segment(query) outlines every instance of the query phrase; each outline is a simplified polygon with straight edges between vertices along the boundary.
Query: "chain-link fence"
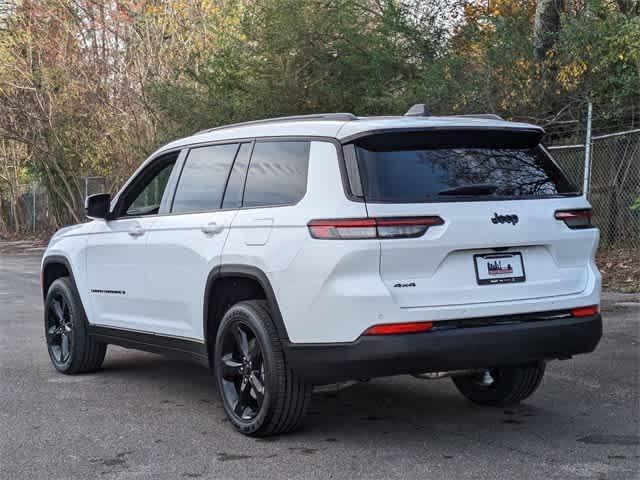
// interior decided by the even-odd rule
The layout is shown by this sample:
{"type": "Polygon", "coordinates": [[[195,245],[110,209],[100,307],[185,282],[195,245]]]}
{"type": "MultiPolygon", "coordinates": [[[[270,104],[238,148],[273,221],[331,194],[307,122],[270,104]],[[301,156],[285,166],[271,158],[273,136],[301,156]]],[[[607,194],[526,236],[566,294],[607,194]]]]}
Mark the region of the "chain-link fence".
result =
{"type": "MultiPolygon", "coordinates": [[[[590,168],[587,172],[587,196],[594,209],[594,222],[601,230],[601,246],[606,247],[624,246],[640,249],[640,129],[636,129],[605,135],[591,137],[591,151],[590,168]]],[[[585,173],[585,145],[569,145],[567,146],[550,146],[549,150],[574,184],[582,190],[585,173]]]]}
{"type": "Polygon", "coordinates": [[[28,231],[42,231],[55,224],[52,214],[49,208],[47,191],[37,183],[28,184],[18,185],[17,190],[14,195],[1,199],[0,204],[0,216],[2,220],[2,226],[8,230],[21,232],[28,231]]]}
{"type": "Polygon", "coordinates": [[[88,176],[84,177],[85,195],[86,196],[98,193],[105,193],[109,191],[109,183],[107,178],[103,176],[88,176]]]}
{"type": "Polygon", "coordinates": [[[549,146],[547,147],[550,152],[562,169],[564,173],[568,176],[571,181],[578,189],[582,190],[583,185],[584,165],[585,149],[584,145],[565,145],[561,146],[549,146]]]}
{"type": "MultiPolygon", "coordinates": [[[[11,195],[0,195],[0,230],[5,229],[15,232],[44,232],[57,228],[57,220],[50,206],[50,200],[45,188],[37,182],[17,185],[17,190],[11,195]]],[[[107,177],[89,176],[82,179],[85,196],[97,193],[106,192],[109,184],[107,177]]]]}

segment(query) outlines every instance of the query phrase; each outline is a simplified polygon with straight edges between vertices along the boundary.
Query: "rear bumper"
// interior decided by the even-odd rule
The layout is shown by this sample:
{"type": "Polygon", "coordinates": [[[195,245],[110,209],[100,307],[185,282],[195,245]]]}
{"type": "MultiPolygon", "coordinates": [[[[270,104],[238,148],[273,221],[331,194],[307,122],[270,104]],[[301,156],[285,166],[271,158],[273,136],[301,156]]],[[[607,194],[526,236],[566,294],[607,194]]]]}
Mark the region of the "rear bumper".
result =
{"type": "Polygon", "coordinates": [[[306,381],[319,385],[349,380],[393,375],[512,365],[538,360],[568,358],[576,354],[591,352],[595,349],[602,335],[602,320],[600,315],[581,318],[572,317],[547,319],[549,315],[542,314],[537,318],[530,316],[525,320],[510,323],[490,324],[434,330],[425,333],[383,336],[363,336],[351,343],[323,344],[288,344],[286,350],[287,359],[292,369],[306,381]]]}

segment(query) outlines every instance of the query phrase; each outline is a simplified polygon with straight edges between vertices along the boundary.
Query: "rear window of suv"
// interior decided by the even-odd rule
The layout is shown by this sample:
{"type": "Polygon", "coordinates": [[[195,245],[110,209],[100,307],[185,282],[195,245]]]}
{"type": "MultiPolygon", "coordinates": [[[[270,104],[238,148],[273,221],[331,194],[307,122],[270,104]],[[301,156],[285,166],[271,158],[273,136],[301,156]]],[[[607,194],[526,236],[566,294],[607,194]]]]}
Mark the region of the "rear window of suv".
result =
{"type": "Polygon", "coordinates": [[[524,135],[520,138],[514,135],[491,135],[493,141],[486,141],[490,137],[467,133],[458,140],[448,134],[444,141],[436,139],[438,134],[430,137],[425,133],[423,141],[417,141],[414,134],[409,142],[395,135],[386,141],[380,136],[373,141],[362,140],[356,146],[357,159],[365,201],[395,203],[417,203],[459,200],[487,200],[491,198],[510,198],[573,195],[577,192],[549,155],[538,143],[538,136],[524,135]]]}

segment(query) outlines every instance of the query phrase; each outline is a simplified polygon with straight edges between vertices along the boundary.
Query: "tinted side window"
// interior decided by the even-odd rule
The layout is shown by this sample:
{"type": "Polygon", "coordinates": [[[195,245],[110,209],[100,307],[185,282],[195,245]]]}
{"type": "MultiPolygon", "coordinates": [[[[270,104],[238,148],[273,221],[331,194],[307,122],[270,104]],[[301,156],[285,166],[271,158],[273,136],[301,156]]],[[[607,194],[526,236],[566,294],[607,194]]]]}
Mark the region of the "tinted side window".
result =
{"type": "Polygon", "coordinates": [[[153,215],[158,214],[169,179],[177,158],[177,154],[170,154],[151,165],[148,171],[143,172],[139,182],[127,193],[120,210],[126,216],[134,216],[153,215]]]}
{"type": "Polygon", "coordinates": [[[247,177],[244,196],[243,206],[248,207],[280,205],[297,203],[306,193],[308,164],[310,143],[301,141],[290,141],[288,142],[257,142],[254,148],[247,177]]]}
{"type": "Polygon", "coordinates": [[[172,212],[179,213],[216,210],[220,208],[225,187],[231,166],[238,148],[238,144],[225,144],[191,149],[186,160],[177,186],[173,204],[172,212]]]}
{"type": "Polygon", "coordinates": [[[240,208],[242,204],[242,200],[245,181],[249,159],[251,154],[252,144],[248,143],[241,144],[241,145],[236,157],[227,185],[223,202],[223,208],[240,208]]]}

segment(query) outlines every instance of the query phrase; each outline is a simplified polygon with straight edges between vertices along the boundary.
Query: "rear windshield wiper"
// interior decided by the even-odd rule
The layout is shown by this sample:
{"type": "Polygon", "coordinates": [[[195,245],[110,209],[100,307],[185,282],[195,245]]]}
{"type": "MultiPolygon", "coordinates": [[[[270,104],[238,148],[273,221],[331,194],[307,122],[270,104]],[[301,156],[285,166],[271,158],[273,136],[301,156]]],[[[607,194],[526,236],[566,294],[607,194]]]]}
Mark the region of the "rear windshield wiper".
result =
{"type": "Polygon", "coordinates": [[[437,195],[449,195],[453,196],[458,195],[490,195],[494,193],[498,188],[498,186],[494,184],[470,184],[451,188],[449,189],[441,190],[437,195]]]}

